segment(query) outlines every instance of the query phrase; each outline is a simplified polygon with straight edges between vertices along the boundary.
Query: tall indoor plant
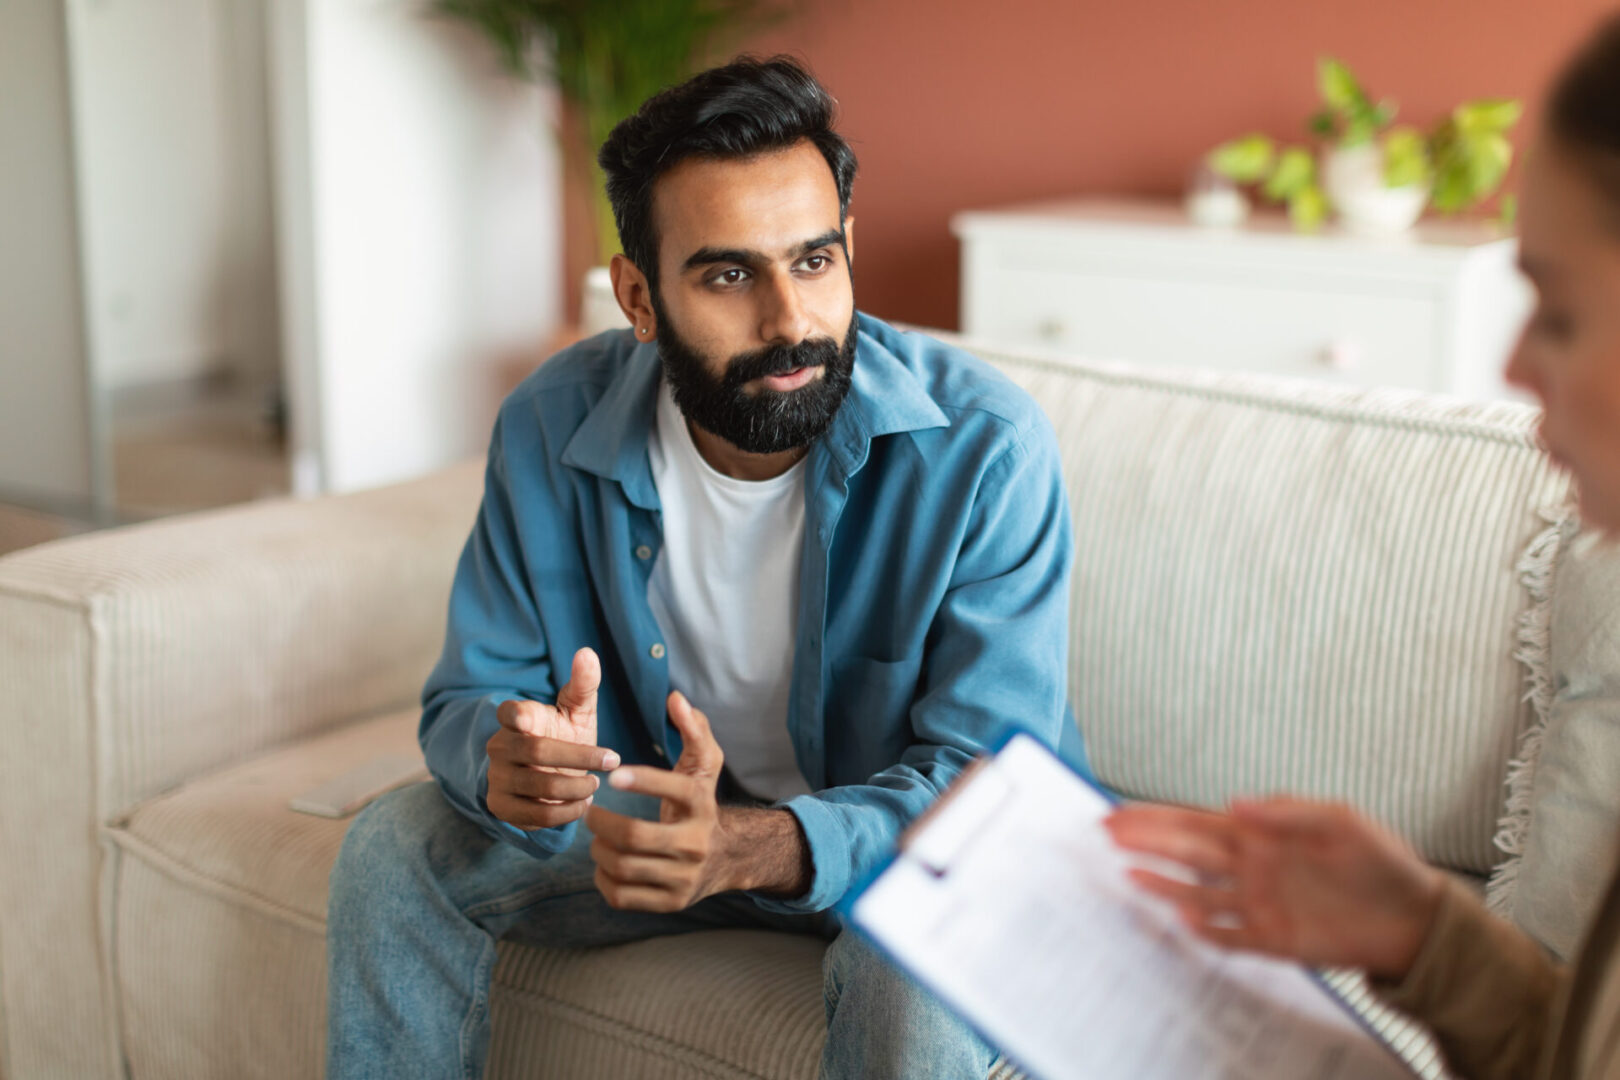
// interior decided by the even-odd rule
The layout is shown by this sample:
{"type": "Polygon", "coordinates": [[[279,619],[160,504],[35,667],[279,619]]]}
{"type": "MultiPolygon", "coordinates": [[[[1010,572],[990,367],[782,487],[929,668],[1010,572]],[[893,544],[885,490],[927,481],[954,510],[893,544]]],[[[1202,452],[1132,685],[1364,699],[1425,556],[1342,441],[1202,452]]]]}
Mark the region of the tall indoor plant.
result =
{"type": "Polygon", "coordinates": [[[566,152],[589,164],[596,259],[603,263],[620,248],[595,154],[612,129],[650,95],[689,76],[711,55],[783,16],[788,9],[786,0],[436,0],[435,11],[473,24],[494,44],[511,74],[555,82],[567,108],[574,112],[576,139],[566,152]]]}

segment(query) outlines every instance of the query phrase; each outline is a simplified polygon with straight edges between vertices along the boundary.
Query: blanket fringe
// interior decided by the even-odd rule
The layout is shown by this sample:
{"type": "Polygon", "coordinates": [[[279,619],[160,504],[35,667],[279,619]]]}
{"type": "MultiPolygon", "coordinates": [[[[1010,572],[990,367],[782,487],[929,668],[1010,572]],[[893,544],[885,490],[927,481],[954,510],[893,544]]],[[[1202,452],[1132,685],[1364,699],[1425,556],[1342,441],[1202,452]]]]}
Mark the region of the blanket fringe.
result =
{"type": "Polygon", "coordinates": [[[1492,842],[1508,857],[1494,868],[1487,885],[1485,901],[1489,910],[1511,918],[1524,847],[1532,822],[1534,776],[1547,729],[1554,693],[1550,656],[1551,587],[1559,555],[1578,528],[1578,518],[1572,506],[1543,509],[1540,516],[1548,525],[1529,544],[1514,568],[1532,601],[1519,618],[1515,659],[1526,667],[1526,698],[1532,705],[1534,714],[1528,730],[1522,736],[1516,756],[1509,762],[1505,783],[1508,796],[1492,842]]]}

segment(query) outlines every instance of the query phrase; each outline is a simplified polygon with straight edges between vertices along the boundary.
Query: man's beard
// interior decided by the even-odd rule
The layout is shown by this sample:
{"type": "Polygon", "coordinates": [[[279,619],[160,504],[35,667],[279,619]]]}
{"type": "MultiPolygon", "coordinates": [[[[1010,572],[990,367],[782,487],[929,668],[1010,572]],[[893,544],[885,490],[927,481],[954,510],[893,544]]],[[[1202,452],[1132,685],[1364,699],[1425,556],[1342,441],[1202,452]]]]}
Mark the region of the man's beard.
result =
{"type": "Polygon", "coordinates": [[[811,338],[792,346],[775,345],[733,356],[722,376],[711,374],[707,360],[680,337],[655,296],[652,303],[658,320],[657,349],[677,406],[688,421],[749,453],[768,454],[806,447],[827,430],[850,389],[858,335],[856,319],[853,315],[841,347],[829,337],[811,338]],[[821,376],[792,391],[744,390],[746,382],[808,367],[821,367],[821,376]]]}

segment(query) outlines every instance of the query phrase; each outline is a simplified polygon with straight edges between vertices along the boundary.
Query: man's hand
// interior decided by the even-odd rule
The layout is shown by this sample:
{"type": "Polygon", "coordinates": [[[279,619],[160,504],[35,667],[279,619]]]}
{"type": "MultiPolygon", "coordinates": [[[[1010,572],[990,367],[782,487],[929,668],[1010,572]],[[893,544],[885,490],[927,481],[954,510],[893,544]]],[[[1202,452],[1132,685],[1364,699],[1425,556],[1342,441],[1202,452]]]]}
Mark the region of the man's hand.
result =
{"type": "Polygon", "coordinates": [[[1288,957],[1315,966],[1356,966],[1382,977],[1399,979],[1408,971],[1434,919],[1444,884],[1439,871],[1427,866],[1399,839],[1341,805],[1280,798],[1234,804],[1229,815],[1169,806],[1135,805],[1116,810],[1105,822],[1117,844],[1128,850],[1167,858],[1198,873],[1200,884],[1179,881],[1140,867],[1130,873],[1141,887],[1176,904],[1185,922],[1202,937],[1224,945],[1288,957]]]}
{"type": "Polygon", "coordinates": [[[732,887],[724,881],[716,788],[724,756],[713,736],[707,718],[676,691],[668,698],[668,712],[684,743],[682,752],[672,771],[633,765],[615,771],[608,779],[612,786],[656,796],[661,800],[660,822],[643,821],[594,807],[586,813],[585,823],[595,836],[589,851],[596,864],[595,883],[602,895],[616,908],[669,912],[681,910],[702,898],[732,887]]]}
{"type": "Polygon", "coordinates": [[[501,726],[485,745],[489,759],[487,803],[490,812],[501,820],[525,830],[559,826],[583,816],[599,781],[585,771],[617,768],[620,756],[596,746],[596,701],[600,680],[600,661],[591,649],[580,649],[573,658],[570,678],[559,694],[555,707],[531,701],[508,700],[498,707],[497,718],[501,726]]]}
{"type": "Polygon", "coordinates": [[[803,894],[811,876],[807,848],[796,818],[786,810],[718,807],[715,793],[724,758],[705,717],[677,692],[668,697],[668,714],[683,738],[683,752],[672,770],[635,766],[618,769],[608,777],[612,787],[654,795],[662,801],[659,822],[639,820],[593,806],[585,815],[585,824],[595,835],[590,851],[596,864],[595,885],[614,908],[669,912],[681,910],[711,895],[737,889],[755,889],[788,895],[803,894]]]}

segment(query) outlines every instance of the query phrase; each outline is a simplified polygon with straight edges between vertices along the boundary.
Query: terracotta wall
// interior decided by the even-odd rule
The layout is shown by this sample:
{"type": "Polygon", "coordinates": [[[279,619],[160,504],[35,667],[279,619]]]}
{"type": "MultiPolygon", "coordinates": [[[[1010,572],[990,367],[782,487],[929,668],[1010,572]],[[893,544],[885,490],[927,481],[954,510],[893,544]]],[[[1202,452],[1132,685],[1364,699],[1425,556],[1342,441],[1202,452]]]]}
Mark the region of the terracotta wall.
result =
{"type": "Polygon", "coordinates": [[[1533,103],[1561,59],[1604,12],[1618,9],[1612,0],[1166,0],[801,0],[802,13],[749,48],[793,53],[806,60],[840,100],[843,128],[862,160],[853,209],[858,218],[857,295],[862,308],[886,317],[954,328],[957,315],[957,246],[947,224],[955,210],[1077,193],[1178,194],[1197,156],[1222,138],[1257,129],[1292,138],[1315,105],[1314,58],[1327,51],[1347,61],[1374,93],[1399,100],[1404,119],[1426,124],[1463,98],[1519,95],[1533,103]]]}

